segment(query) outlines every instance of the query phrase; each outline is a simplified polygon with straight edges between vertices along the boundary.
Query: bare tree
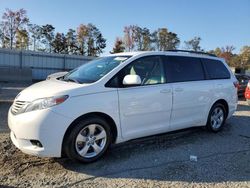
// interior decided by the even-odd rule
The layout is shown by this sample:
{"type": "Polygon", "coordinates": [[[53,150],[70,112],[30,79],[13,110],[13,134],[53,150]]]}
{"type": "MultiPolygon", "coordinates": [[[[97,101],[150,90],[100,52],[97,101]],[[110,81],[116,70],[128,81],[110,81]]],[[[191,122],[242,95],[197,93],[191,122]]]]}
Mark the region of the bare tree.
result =
{"type": "Polygon", "coordinates": [[[34,52],[36,49],[37,51],[37,45],[39,48],[39,44],[41,37],[42,39],[42,29],[39,25],[33,24],[29,24],[28,27],[30,35],[31,35],[33,44],[32,44],[34,52]]]}
{"type": "Polygon", "coordinates": [[[194,37],[194,38],[188,41],[184,41],[186,47],[185,48],[189,50],[198,51],[203,51],[200,45],[201,38],[199,37],[194,37]]]}
{"type": "Polygon", "coordinates": [[[124,37],[123,41],[124,39],[125,50],[128,51],[132,51],[134,47],[134,39],[132,34],[133,32],[132,33],[133,26],[125,26],[124,29],[124,37]]]}
{"type": "Polygon", "coordinates": [[[2,19],[3,31],[5,38],[9,38],[10,45],[9,45],[12,50],[16,34],[18,30],[22,30],[24,26],[25,26],[28,24],[29,20],[26,14],[26,10],[22,9],[16,10],[18,11],[13,11],[9,9],[6,9],[6,12],[3,14],[2,19]]]}
{"type": "Polygon", "coordinates": [[[52,52],[52,43],[54,39],[55,36],[54,33],[55,28],[50,24],[46,24],[46,25],[41,26],[42,42],[46,47],[45,50],[46,50],[50,52],[52,52]]]}

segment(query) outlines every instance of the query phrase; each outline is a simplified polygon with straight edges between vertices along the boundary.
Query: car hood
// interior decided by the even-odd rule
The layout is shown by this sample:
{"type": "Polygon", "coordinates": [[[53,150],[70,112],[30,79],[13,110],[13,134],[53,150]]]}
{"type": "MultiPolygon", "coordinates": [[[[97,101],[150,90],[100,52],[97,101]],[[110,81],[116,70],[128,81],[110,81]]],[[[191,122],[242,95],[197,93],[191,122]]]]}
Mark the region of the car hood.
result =
{"type": "Polygon", "coordinates": [[[73,91],[88,85],[89,84],[79,84],[72,82],[67,82],[54,79],[50,79],[52,80],[47,80],[39,82],[28,87],[19,93],[15,99],[15,100],[26,101],[32,101],[36,99],[48,97],[63,95],[69,95],[73,91]]]}

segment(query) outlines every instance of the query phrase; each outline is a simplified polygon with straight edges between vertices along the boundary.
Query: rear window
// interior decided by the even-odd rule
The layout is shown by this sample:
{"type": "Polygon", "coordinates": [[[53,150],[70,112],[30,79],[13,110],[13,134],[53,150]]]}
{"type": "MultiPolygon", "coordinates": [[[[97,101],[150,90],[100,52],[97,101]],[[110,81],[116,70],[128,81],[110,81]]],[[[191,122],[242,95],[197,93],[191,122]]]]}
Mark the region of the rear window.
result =
{"type": "Polygon", "coordinates": [[[169,82],[176,82],[195,81],[204,80],[205,78],[204,72],[203,69],[202,64],[199,58],[188,57],[178,56],[167,56],[165,57],[166,65],[166,73],[168,81],[169,82]]]}
{"type": "Polygon", "coordinates": [[[228,79],[230,78],[230,74],[229,72],[223,63],[220,61],[219,60],[207,59],[201,58],[203,59],[201,59],[204,64],[205,67],[207,71],[208,75],[210,79],[228,79]]]}

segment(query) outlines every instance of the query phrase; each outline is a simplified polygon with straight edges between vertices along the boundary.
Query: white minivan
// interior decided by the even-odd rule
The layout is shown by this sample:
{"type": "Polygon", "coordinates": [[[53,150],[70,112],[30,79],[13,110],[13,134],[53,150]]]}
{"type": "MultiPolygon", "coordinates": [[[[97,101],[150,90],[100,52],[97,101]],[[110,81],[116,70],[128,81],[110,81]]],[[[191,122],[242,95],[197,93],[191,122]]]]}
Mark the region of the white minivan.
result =
{"type": "Polygon", "coordinates": [[[91,162],[101,157],[112,143],[118,143],[133,139],[196,126],[206,126],[211,132],[219,132],[227,119],[235,112],[237,105],[237,80],[223,59],[214,56],[210,54],[185,51],[168,51],[166,52],[131,52],[114,54],[98,58],[75,69],[63,75],[57,74],[44,81],[35,84],[23,90],[15,99],[8,113],[8,122],[11,133],[11,139],[15,146],[25,153],[38,156],[55,157],[65,156],[83,162],[91,162]]]}

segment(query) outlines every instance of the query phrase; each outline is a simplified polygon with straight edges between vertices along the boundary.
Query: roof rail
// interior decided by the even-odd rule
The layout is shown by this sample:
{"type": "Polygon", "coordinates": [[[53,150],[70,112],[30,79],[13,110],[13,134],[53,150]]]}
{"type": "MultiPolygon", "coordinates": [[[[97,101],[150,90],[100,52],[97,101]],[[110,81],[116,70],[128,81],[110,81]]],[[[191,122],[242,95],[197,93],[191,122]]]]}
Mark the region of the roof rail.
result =
{"type": "Polygon", "coordinates": [[[196,51],[182,50],[166,50],[169,52],[183,52],[196,54],[209,55],[207,56],[218,57],[214,54],[204,52],[196,51]]]}

